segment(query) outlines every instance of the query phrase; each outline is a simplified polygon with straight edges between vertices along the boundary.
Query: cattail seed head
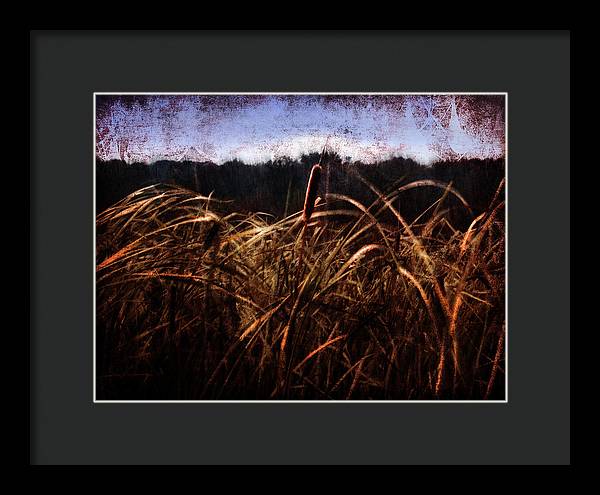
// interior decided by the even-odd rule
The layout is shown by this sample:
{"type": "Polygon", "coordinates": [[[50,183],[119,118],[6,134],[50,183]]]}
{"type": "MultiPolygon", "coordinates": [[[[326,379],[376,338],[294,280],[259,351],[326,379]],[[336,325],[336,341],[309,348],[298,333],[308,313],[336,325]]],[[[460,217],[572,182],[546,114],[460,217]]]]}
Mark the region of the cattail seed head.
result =
{"type": "Polygon", "coordinates": [[[322,168],[320,165],[316,164],[312,168],[307,187],[304,206],[302,218],[305,224],[309,221],[314,209],[316,199],[320,180],[321,176],[322,168]]]}

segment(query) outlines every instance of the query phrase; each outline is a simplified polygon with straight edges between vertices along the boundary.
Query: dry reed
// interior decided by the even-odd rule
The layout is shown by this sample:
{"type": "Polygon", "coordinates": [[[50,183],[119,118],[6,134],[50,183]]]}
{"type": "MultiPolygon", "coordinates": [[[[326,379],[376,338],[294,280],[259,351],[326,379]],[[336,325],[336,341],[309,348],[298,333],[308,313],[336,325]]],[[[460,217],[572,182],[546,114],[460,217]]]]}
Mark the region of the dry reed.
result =
{"type": "Polygon", "coordinates": [[[502,397],[504,347],[503,264],[504,232],[500,217],[502,182],[488,209],[471,219],[465,232],[451,226],[440,204],[449,194],[457,198],[467,213],[470,209],[463,196],[449,185],[424,181],[406,184],[387,195],[373,188],[375,199],[369,206],[341,194],[327,194],[328,211],[314,211],[322,168],[316,164],[311,170],[303,210],[275,222],[258,215],[233,212],[221,202],[177,187],[157,186],[139,190],[97,216],[97,382],[98,398],[155,399],[470,399],[502,397]],[[418,224],[407,222],[392,204],[405,190],[433,186],[444,192],[418,224]],[[479,364],[484,358],[493,363],[491,368],[479,364]],[[490,321],[502,332],[488,331],[490,321]],[[395,223],[384,219],[386,210],[395,223]]]}

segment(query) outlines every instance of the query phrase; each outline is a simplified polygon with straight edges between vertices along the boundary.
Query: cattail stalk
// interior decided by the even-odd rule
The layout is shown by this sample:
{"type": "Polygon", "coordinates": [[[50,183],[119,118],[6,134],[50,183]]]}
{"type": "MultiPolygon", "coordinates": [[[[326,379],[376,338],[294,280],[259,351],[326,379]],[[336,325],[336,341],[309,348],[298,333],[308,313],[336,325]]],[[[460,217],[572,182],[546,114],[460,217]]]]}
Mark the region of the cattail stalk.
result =
{"type": "Polygon", "coordinates": [[[302,219],[305,225],[308,223],[313,212],[318,190],[322,171],[322,167],[318,164],[315,164],[312,168],[307,187],[303,212],[302,219]]]}
{"type": "MultiPolygon", "coordinates": [[[[296,271],[296,290],[300,288],[301,273],[304,262],[304,256],[307,228],[314,209],[322,171],[320,164],[315,164],[311,170],[306,192],[302,218],[303,224],[300,239],[298,257],[298,261],[296,271]]],[[[286,369],[286,347],[294,323],[292,315],[283,332],[280,346],[279,367],[279,382],[274,392],[285,390],[287,381],[289,375],[286,369]]],[[[294,316],[299,300],[298,298],[292,310],[294,316]]]]}
{"type": "Polygon", "coordinates": [[[300,242],[296,278],[299,279],[301,268],[303,264],[304,254],[306,239],[306,233],[309,221],[313,213],[317,196],[322,169],[321,164],[316,164],[312,167],[307,187],[302,217],[303,225],[300,235],[300,242]]]}

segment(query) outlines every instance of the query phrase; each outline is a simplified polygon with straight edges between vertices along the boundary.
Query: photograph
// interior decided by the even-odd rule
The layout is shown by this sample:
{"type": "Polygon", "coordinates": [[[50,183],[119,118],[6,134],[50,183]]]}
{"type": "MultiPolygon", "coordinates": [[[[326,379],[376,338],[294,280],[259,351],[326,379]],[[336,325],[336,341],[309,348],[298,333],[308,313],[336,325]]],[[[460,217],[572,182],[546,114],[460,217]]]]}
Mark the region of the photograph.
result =
{"type": "Polygon", "coordinates": [[[344,93],[165,93],[93,93],[94,133],[90,163],[94,168],[94,269],[93,376],[94,402],[508,402],[507,249],[508,93],[344,93]]]}

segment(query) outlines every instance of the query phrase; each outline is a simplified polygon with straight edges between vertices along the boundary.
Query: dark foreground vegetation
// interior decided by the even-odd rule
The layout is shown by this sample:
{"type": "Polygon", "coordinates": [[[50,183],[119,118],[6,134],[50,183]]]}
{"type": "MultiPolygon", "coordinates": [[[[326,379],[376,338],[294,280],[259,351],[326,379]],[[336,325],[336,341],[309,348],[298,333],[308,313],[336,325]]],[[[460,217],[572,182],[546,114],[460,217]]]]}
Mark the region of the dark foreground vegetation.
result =
{"type": "Polygon", "coordinates": [[[504,399],[504,165],[501,161],[441,163],[429,168],[402,159],[375,165],[347,164],[334,157],[325,159],[314,212],[302,212],[310,169],[317,155],[295,162],[284,161],[249,167],[238,162],[223,165],[174,163],[126,165],[120,162],[97,163],[97,399],[410,399],[504,399]]]}

